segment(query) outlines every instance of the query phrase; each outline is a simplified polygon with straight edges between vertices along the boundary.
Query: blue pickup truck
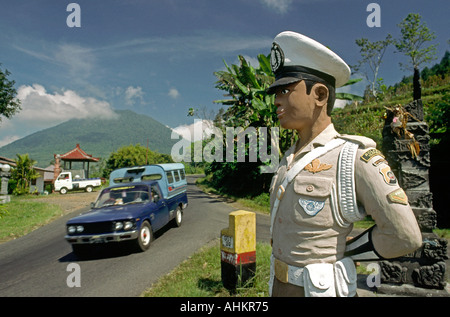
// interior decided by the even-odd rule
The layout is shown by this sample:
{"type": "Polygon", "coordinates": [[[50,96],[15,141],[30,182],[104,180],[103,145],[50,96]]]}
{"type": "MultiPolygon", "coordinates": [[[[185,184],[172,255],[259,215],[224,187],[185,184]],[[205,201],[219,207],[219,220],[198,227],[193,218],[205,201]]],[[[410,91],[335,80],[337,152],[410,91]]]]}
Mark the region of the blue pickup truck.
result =
{"type": "Polygon", "coordinates": [[[181,225],[184,211],[188,204],[188,200],[186,191],[187,185],[184,166],[178,163],[159,164],[117,169],[110,174],[110,186],[101,191],[95,202],[91,204],[91,209],[86,213],[70,219],[66,224],[67,233],[65,239],[71,244],[74,253],[81,256],[92,244],[129,241],[138,251],[144,251],[148,249],[154,237],[154,233],[168,224],[173,223],[176,227],[181,225]]]}

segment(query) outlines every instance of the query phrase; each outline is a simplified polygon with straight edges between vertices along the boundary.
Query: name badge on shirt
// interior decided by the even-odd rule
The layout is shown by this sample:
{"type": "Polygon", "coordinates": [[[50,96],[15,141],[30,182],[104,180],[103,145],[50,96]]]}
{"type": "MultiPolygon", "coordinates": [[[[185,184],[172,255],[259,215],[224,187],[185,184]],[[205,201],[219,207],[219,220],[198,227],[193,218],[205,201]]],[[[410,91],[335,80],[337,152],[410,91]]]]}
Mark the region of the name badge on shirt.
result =
{"type": "Polygon", "coordinates": [[[306,214],[310,216],[314,216],[322,210],[325,205],[325,201],[315,201],[315,200],[299,198],[299,203],[302,207],[306,214]]]}

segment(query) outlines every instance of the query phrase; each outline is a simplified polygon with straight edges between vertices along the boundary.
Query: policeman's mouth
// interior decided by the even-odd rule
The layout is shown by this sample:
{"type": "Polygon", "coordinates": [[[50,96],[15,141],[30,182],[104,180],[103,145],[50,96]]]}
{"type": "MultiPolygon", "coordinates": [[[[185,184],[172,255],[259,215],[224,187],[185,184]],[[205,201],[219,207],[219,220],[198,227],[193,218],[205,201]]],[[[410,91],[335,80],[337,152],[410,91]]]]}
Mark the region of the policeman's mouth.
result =
{"type": "Polygon", "coordinates": [[[278,109],[276,112],[278,119],[281,119],[285,114],[285,110],[283,109],[278,109]]]}

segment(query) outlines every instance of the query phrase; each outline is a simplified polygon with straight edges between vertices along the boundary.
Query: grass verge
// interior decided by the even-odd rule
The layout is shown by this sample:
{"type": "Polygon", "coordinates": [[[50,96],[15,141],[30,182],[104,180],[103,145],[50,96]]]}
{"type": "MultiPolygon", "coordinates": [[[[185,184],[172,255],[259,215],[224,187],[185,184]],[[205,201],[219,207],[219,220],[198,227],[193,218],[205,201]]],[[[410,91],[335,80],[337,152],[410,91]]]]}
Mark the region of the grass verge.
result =
{"type": "Polygon", "coordinates": [[[183,262],[171,272],[163,277],[150,288],[140,295],[144,297],[268,297],[268,284],[270,264],[271,245],[264,243],[257,243],[256,248],[256,271],[254,277],[247,284],[237,288],[235,292],[231,292],[223,287],[221,277],[220,243],[218,239],[203,248],[183,262]]]}
{"type": "Polygon", "coordinates": [[[36,202],[31,199],[13,196],[11,202],[7,203],[3,207],[6,212],[2,213],[2,217],[0,219],[0,242],[4,242],[25,235],[41,226],[46,224],[62,214],[62,210],[59,206],[43,202],[36,202]]]}

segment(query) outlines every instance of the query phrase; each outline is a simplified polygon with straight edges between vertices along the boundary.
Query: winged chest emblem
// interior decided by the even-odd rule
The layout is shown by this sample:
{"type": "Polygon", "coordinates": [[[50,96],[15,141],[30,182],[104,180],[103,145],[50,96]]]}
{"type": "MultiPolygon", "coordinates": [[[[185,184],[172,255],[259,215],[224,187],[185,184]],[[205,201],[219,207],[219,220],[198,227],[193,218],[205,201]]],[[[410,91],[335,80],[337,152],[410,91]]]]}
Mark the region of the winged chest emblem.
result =
{"type": "Polygon", "coordinates": [[[321,163],[319,159],[314,159],[311,163],[306,166],[305,167],[304,169],[312,173],[317,173],[323,171],[328,170],[332,168],[332,166],[331,164],[321,163]]]}

